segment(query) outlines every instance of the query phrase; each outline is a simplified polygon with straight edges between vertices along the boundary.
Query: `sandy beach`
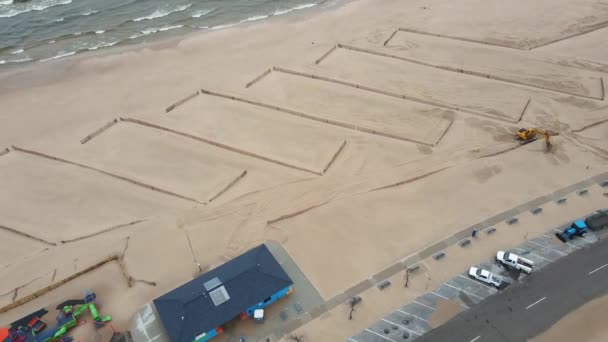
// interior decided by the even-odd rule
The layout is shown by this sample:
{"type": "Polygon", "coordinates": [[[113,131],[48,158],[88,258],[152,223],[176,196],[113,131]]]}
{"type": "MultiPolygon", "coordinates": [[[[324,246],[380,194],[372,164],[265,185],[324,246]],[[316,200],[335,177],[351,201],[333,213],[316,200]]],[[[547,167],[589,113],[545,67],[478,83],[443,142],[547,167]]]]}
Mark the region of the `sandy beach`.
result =
{"type": "MultiPolygon", "coordinates": [[[[384,1],[360,0],[325,4],[314,9],[217,31],[41,63],[0,73],[0,241],[6,241],[0,253],[0,327],[40,307],[80,296],[87,287],[95,290],[117,329],[127,329],[135,309],[201,273],[265,241],[279,241],[322,296],[329,299],[401,259],[496,214],[608,171],[608,44],[608,4],[594,0],[486,1],[468,0],[458,3],[444,0],[384,1]],[[513,137],[519,127],[536,127],[557,132],[547,153],[542,139],[522,146],[513,137]],[[39,292],[85,269],[86,273],[44,294],[39,292]],[[39,298],[19,304],[32,293],[39,298]],[[110,260],[94,270],[86,269],[105,260],[110,260]]],[[[337,328],[332,336],[319,333],[344,316],[334,311],[312,321],[300,329],[315,342],[343,340],[430,285],[420,282],[410,292],[388,294],[363,314],[360,321],[337,328]]],[[[553,205],[538,226],[506,233],[491,248],[519,243],[524,235],[608,206],[599,184],[589,199],[577,198],[567,211],[553,205]]],[[[462,258],[435,279],[468,267],[467,263],[491,255],[490,248],[462,258]]]]}

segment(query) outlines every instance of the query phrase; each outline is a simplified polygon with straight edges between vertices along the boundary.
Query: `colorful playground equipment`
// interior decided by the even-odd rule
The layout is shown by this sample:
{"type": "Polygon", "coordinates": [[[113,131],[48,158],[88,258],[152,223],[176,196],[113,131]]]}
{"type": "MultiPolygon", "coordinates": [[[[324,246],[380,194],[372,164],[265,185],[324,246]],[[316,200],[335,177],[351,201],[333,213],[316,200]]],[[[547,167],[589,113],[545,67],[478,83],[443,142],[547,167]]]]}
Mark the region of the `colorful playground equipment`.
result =
{"type": "Polygon", "coordinates": [[[73,305],[66,305],[62,307],[57,315],[55,326],[46,329],[48,325],[42,320],[42,316],[46,314],[47,310],[41,310],[31,315],[12,324],[10,328],[3,330],[9,333],[0,341],[4,342],[70,342],[74,340],[66,334],[72,329],[80,324],[78,319],[84,312],[88,310],[92,318],[96,328],[102,328],[106,322],[111,320],[111,316],[100,316],[98,310],[99,304],[96,300],[96,295],[87,289],[83,300],[69,301],[67,302],[77,302],[73,305]]]}

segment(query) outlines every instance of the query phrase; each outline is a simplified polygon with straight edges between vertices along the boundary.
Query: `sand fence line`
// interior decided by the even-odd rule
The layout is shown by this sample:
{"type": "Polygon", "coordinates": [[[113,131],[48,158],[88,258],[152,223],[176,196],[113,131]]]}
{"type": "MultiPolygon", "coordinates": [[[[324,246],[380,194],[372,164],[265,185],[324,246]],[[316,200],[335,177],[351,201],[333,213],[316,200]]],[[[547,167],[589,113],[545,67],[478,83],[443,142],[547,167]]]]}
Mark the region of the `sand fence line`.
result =
{"type": "Polygon", "coordinates": [[[115,118],[100,128],[96,130],[82,139],[80,141],[81,144],[85,144],[108,129],[110,128],[117,123],[118,123],[119,120],[115,118]]]}
{"type": "Polygon", "coordinates": [[[139,119],[131,118],[120,118],[121,121],[129,122],[156,129],[168,132],[185,137],[201,142],[220,148],[239,154],[254,158],[279,165],[301,171],[321,176],[321,172],[308,169],[307,168],[291,164],[248,151],[222,143],[176,130],[151,123],[139,119]]]}
{"type": "Polygon", "coordinates": [[[434,63],[426,62],[418,59],[405,57],[401,56],[354,46],[342,44],[338,44],[337,47],[347,50],[375,55],[382,57],[390,58],[399,60],[414,64],[446,71],[468,75],[490,80],[514,84],[519,86],[528,87],[559,94],[564,94],[594,100],[603,100],[603,89],[602,92],[602,96],[598,97],[588,96],[551,88],[540,85],[532,84],[490,74],[467,69],[453,67],[434,63]]]}
{"type": "Polygon", "coordinates": [[[384,41],[383,46],[387,46],[388,44],[395,36],[399,31],[399,29],[395,30],[394,30],[388,38],[384,41]]]}
{"type": "Polygon", "coordinates": [[[165,110],[166,114],[170,112],[179,106],[180,106],[199,95],[200,94],[199,91],[196,91],[196,92],[189,95],[182,99],[181,99],[167,107],[165,110]]]}
{"type": "Polygon", "coordinates": [[[107,233],[112,231],[131,226],[147,221],[146,219],[138,219],[140,220],[135,220],[127,223],[116,225],[110,227],[97,232],[71,239],[63,240],[61,240],[61,243],[64,244],[71,243],[83,240],[90,238],[107,233]]]}
{"type": "MultiPolygon", "coordinates": [[[[481,112],[478,112],[460,108],[460,107],[428,100],[418,98],[407,95],[404,95],[383,90],[355,83],[332,78],[331,77],[321,76],[299,71],[296,71],[280,67],[273,67],[273,71],[281,72],[298,76],[311,78],[314,79],[347,86],[393,97],[424,104],[436,107],[443,108],[466,113],[508,123],[516,123],[516,120],[481,112]]],[[[426,143],[426,145],[433,146],[433,144],[426,143]]]]}
{"type": "MultiPolygon", "coordinates": [[[[1,308],[0,309],[0,313],[4,313],[29,302],[43,295],[56,289],[70,281],[75,279],[100,267],[101,267],[110,262],[119,260],[119,255],[112,255],[88,267],[61,280],[34,292],[1,308]]],[[[27,285],[26,284],[19,287],[15,288],[15,295],[19,289],[27,285]]]]}
{"type": "Polygon", "coordinates": [[[4,148],[6,149],[0,150],[0,156],[2,156],[7,154],[11,151],[10,150],[9,148],[4,148]]]}
{"type": "Polygon", "coordinates": [[[205,204],[193,198],[182,195],[136,180],[87,165],[72,161],[50,155],[41,152],[30,150],[15,146],[13,146],[13,150],[23,153],[28,154],[42,158],[59,162],[75,166],[99,173],[116,179],[130,183],[137,186],[178,198],[192,202],[203,204],[205,204]]]}
{"type": "MultiPolygon", "coordinates": [[[[151,286],[156,286],[156,282],[152,281],[137,279],[131,276],[126,267],[124,260],[128,246],[129,237],[127,237],[125,247],[122,254],[113,254],[94,264],[61,280],[34,292],[1,308],[0,309],[0,313],[4,313],[29,302],[44,295],[79,277],[95,270],[111,262],[117,262],[121,273],[124,277],[129,288],[133,287],[135,283],[141,282],[151,286]]],[[[14,298],[16,298],[19,289],[29,285],[32,281],[30,282],[15,288],[14,290],[14,298]]],[[[55,269],[51,280],[54,281],[57,269],[55,269]]]]}
{"type": "Polygon", "coordinates": [[[444,131],[442,133],[435,142],[433,146],[438,146],[438,145],[440,142],[445,136],[448,132],[452,126],[455,120],[453,119],[451,119],[444,131]]]}
{"type": "Polygon", "coordinates": [[[571,131],[574,133],[579,133],[583,131],[605,123],[608,122],[608,118],[595,122],[590,124],[582,127],[578,129],[574,130],[571,131]]]}
{"type": "Polygon", "coordinates": [[[316,61],[315,59],[315,64],[317,65],[319,64],[325,59],[339,47],[339,44],[336,44],[325,53],[319,58],[316,61]]]}
{"type": "MultiPolygon", "coordinates": [[[[399,27],[397,31],[407,32],[417,34],[448,39],[497,47],[517,50],[528,51],[566,40],[596,31],[608,27],[608,19],[591,25],[583,30],[567,35],[539,42],[535,44],[523,43],[501,42],[500,43],[488,41],[442,34],[428,32],[416,29],[399,27]]],[[[396,33],[395,31],[385,42],[385,46],[390,42],[396,33]]]]}
{"type": "Polygon", "coordinates": [[[39,237],[37,237],[21,231],[17,229],[2,225],[0,225],[0,231],[6,231],[20,236],[29,239],[39,242],[48,246],[54,246],[58,245],[54,242],[51,242],[39,237]]]}
{"type": "Polygon", "coordinates": [[[369,128],[360,126],[345,122],[324,118],[314,115],[305,113],[282,107],[248,99],[241,97],[230,95],[208,90],[202,89],[201,93],[208,95],[219,97],[248,104],[273,110],[311,120],[344,128],[356,131],[372,134],[394,139],[422,145],[433,146],[432,143],[384,132],[369,128]]]}
{"type": "MultiPolygon", "coordinates": [[[[503,44],[492,42],[468,38],[449,35],[443,34],[433,33],[415,29],[399,27],[396,32],[392,35],[391,40],[398,31],[412,33],[416,34],[429,36],[466,42],[497,47],[518,50],[527,51],[531,49],[527,44],[524,44],[524,47],[521,47],[522,44],[512,43],[507,44],[501,43],[503,44]]],[[[389,43],[390,40],[387,40],[385,46],[389,43]]]]}
{"type": "Polygon", "coordinates": [[[531,101],[531,97],[530,97],[524,106],[522,111],[519,117],[519,118],[516,123],[520,123],[522,121],[528,107],[531,101]]]}
{"type": "Polygon", "coordinates": [[[347,142],[344,140],[338,149],[334,154],[332,157],[328,162],[323,170],[323,174],[325,174],[329,168],[330,168],[341,153],[345,147],[347,142]]]}
{"type": "Polygon", "coordinates": [[[247,175],[247,170],[243,170],[239,175],[224,187],[217,193],[208,200],[207,203],[209,203],[213,201],[219,197],[230,189],[237,183],[247,175]]]}
{"type": "Polygon", "coordinates": [[[272,72],[272,70],[273,69],[269,68],[261,74],[245,85],[245,88],[249,88],[250,87],[261,80],[272,72]]]}

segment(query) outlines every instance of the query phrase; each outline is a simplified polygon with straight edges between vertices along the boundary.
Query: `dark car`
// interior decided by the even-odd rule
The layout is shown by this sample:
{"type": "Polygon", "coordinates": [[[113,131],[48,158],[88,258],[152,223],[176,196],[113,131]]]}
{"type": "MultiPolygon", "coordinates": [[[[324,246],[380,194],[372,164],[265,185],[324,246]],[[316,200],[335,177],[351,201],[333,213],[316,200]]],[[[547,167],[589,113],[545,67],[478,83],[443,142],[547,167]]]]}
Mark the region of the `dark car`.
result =
{"type": "Polygon", "coordinates": [[[585,222],[589,229],[594,230],[600,230],[608,227],[608,209],[603,209],[605,210],[600,210],[595,214],[585,219],[585,222]]]}

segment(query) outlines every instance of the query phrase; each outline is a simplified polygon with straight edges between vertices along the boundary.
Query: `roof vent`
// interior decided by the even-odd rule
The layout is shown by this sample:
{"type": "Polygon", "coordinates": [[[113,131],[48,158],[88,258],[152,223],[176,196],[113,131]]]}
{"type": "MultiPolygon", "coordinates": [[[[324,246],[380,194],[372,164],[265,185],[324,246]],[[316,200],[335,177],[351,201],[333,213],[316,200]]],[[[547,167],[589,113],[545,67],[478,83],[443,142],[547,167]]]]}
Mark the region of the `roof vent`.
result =
{"type": "Polygon", "coordinates": [[[224,286],[222,286],[214,290],[209,293],[213,302],[216,307],[225,302],[229,300],[230,298],[224,286]]]}
{"type": "Polygon", "coordinates": [[[223,283],[216,277],[215,277],[210,280],[204,283],[203,285],[207,291],[209,291],[217,287],[223,283]]]}

